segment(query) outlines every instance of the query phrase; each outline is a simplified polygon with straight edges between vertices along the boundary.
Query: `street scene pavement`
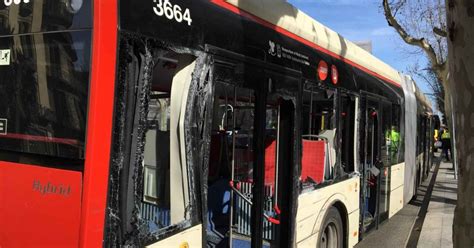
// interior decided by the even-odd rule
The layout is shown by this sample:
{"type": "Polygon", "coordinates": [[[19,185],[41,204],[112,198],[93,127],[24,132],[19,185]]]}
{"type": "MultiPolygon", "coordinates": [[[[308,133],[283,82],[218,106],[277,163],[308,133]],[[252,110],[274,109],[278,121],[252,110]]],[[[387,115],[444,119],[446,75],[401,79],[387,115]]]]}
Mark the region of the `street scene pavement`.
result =
{"type": "Polygon", "coordinates": [[[419,188],[417,197],[387,222],[381,225],[378,230],[375,230],[370,233],[356,246],[357,248],[394,247],[415,247],[426,248],[453,247],[452,238],[452,231],[454,212],[457,200],[457,181],[452,163],[443,161],[437,153],[428,177],[419,188]]]}

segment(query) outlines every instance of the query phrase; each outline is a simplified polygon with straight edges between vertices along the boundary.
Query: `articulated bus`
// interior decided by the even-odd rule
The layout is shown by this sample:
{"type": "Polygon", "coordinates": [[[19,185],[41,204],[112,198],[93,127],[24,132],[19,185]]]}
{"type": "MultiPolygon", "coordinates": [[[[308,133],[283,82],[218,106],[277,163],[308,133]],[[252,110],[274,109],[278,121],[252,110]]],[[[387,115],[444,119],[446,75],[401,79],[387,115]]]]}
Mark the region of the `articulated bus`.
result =
{"type": "Polygon", "coordinates": [[[430,104],[410,77],[402,74],[282,0],[2,0],[0,6],[0,247],[336,247],[352,247],[368,233],[393,216],[416,195],[416,189],[428,173],[431,163],[433,118],[430,104]]]}

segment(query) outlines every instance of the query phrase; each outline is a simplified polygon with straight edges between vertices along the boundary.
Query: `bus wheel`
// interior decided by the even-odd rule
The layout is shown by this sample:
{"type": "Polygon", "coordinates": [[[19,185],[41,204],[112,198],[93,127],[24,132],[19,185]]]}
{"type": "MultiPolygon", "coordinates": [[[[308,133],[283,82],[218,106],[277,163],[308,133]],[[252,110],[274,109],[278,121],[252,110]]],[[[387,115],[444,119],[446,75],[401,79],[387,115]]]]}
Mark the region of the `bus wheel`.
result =
{"type": "Polygon", "coordinates": [[[338,211],[335,207],[331,207],[328,211],[327,215],[326,215],[320,230],[319,235],[317,248],[343,248],[343,229],[342,220],[340,215],[338,211]]]}

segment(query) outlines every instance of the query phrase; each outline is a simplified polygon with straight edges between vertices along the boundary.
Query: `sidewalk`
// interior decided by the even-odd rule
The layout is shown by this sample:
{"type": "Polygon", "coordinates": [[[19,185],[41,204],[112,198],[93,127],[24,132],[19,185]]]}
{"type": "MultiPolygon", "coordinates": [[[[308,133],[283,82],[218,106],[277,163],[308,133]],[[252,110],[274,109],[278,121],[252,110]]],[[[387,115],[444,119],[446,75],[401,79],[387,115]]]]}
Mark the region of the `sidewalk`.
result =
{"type": "Polygon", "coordinates": [[[456,206],[457,196],[457,181],[454,177],[454,171],[451,163],[446,163],[442,162],[440,166],[439,170],[430,201],[427,214],[425,218],[418,243],[418,247],[423,248],[453,247],[452,238],[452,229],[454,213],[454,210],[456,206]]]}
{"type": "Polygon", "coordinates": [[[429,248],[448,247],[452,247],[452,227],[457,195],[457,181],[454,177],[454,171],[451,163],[440,162],[438,170],[436,170],[440,157],[435,157],[433,166],[427,179],[419,186],[417,199],[412,201],[388,221],[382,224],[379,229],[371,232],[355,248],[388,247],[411,247],[429,248]]]}

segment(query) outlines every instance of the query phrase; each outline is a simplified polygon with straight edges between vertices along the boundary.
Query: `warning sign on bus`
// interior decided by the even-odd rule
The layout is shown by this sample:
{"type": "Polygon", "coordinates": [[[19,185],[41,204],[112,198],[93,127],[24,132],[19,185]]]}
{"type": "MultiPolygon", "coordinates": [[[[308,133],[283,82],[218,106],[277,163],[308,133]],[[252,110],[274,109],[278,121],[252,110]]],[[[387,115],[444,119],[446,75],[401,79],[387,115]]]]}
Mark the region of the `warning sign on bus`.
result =
{"type": "Polygon", "coordinates": [[[11,50],[9,49],[3,49],[5,50],[0,50],[0,66],[5,65],[10,65],[10,58],[11,50]]]}

